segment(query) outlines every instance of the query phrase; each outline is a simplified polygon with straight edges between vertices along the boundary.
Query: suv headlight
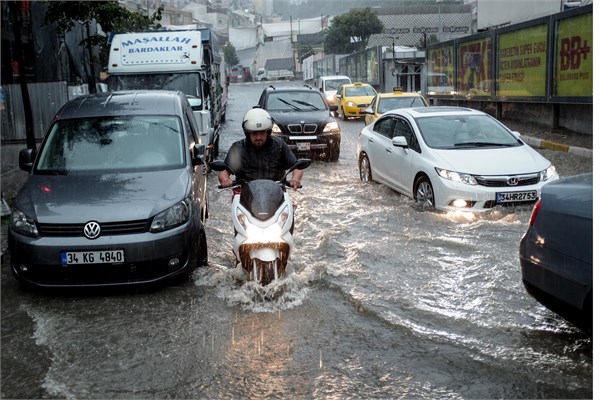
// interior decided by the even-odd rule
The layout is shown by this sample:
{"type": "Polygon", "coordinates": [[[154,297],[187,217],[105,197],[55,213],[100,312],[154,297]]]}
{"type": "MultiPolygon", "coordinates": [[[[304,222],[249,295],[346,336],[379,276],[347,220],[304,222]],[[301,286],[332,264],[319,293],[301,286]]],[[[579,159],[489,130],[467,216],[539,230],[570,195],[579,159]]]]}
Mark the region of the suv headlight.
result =
{"type": "Polygon", "coordinates": [[[14,231],[23,235],[31,237],[38,237],[39,235],[35,222],[32,218],[26,216],[24,213],[17,209],[13,209],[11,216],[11,226],[14,231]]]}
{"type": "Polygon", "coordinates": [[[337,121],[332,121],[328,123],[327,124],[323,129],[323,133],[335,133],[340,131],[339,125],[338,125],[337,121]]]}
{"type": "Polygon", "coordinates": [[[558,175],[554,166],[552,165],[550,165],[550,167],[540,173],[540,179],[541,181],[545,181],[550,179],[554,177],[558,177],[558,175]]]}
{"type": "Polygon", "coordinates": [[[439,168],[436,167],[435,169],[439,176],[445,179],[455,182],[471,185],[478,185],[476,180],[471,174],[461,173],[457,172],[439,168]]]}
{"type": "Polygon", "coordinates": [[[150,231],[154,233],[168,230],[177,226],[181,225],[190,219],[192,207],[192,202],[190,198],[187,198],[155,216],[152,221],[150,231]]]}

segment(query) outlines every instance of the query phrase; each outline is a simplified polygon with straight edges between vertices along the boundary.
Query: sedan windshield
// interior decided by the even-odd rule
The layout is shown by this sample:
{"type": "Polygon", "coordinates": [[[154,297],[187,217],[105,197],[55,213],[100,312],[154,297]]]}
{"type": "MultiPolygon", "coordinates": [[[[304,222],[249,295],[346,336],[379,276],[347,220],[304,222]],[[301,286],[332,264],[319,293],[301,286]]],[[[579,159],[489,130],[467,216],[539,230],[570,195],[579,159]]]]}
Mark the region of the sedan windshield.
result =
{"type": "Polygon", "coordinates": [[[479,115],[475,116],[461,115],[449,115],[444,116],[429,116],[415,119],[424,141],[430,148],[455,149],[475,148],[488,147],[505,147],[520,146],[522,143],[506,128],[493,118],[488,116],[479,115]]]}
{"type": "Polygon", "coordinates": [[[178,118],[171,116],[154,116],[116,117],[100,117],[64,120],[60,120],[54,123],[42,148],[35,172],[41,174],[66,174],[89,171],[118,172],[146,169],[155,170],[181,168],[184,164],[184,152],[183,137],[178,118]]]}

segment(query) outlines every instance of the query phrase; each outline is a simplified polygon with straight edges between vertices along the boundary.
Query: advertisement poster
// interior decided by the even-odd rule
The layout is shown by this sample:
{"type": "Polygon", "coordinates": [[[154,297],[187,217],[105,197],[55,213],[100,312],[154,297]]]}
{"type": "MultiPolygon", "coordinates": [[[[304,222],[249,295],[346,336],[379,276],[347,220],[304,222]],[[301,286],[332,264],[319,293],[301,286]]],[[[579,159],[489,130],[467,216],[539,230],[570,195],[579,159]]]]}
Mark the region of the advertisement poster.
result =
{"type": "Polygon", "coordinates": [[[378,46],[367,50],[367,82],[372,85],[380,85],[379,78],[379,65],[378,46]]]}
{"type": "Polygon", "coordinates": [[[558,21],[557,26],[555,81],[555,96],[592,96],[593,59],[592,54],[592,13],[591,13],[558,21]]]}
{"type": "Polygon", "coordinates": [[[427,86],[427,92],[429,95],[440,94],[454,94],[454,83],[453,79],[454,75],[454,68],[453,45],[439,48],[428,49],[428,63],[427,86]]]}
{"type": "Polygon", "coordinates": [[[467,96],[483,96],[491,94],[491,86],[493,77],[491,75],[492,45],[491,38],[483,38],[475,41],[460,44],[458,48],[458,88],[459,94],[467,96]]]}
{"type": "Polygon", "coordinates": [[[545,96],[547,64],[547,38],[548,26],[544,24],[504,34],[498,37],[498,76],[497,95],[502,96],[545,96]]]}

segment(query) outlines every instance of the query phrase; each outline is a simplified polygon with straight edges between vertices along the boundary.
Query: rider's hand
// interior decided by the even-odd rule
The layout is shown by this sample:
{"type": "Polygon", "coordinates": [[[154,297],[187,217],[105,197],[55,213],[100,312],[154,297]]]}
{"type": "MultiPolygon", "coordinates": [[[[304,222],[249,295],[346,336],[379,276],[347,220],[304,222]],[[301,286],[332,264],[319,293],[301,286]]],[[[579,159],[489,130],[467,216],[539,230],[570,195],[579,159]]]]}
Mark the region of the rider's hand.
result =
{"type": "Polygon", "coordinates": [[[221,186],[224,188],[231,187],[233,185],[233,181],[229,178],[225,178],[220,180],[221,186]]]}
{"type": "Polygon", "coordinates": [[[291,179],[289,182],[290,186],[295,190],[296,190],[301,187],[301,182],[295,179],[291,179]]]}

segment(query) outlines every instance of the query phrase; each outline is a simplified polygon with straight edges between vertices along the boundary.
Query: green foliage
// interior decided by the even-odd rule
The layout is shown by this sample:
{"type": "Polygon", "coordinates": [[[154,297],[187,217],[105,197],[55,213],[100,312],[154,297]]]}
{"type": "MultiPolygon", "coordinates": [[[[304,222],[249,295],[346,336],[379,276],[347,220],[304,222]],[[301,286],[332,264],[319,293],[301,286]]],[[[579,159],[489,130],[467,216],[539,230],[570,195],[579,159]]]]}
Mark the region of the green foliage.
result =
{"type": "Polygon", "coordinates": [[[149,17],[139,13],[133,13],[120,6],[117,0],[95,1],[54,1],[44,0],[47,7],[44,24],[52,23],[56,25],[58,32],[69,32],[74,26],[76,21],[84,22],[96,20],[104,33],[97,33],[84,38],[79,44],[83,46],[98,46],[100,53],[100,58],[98,62],[102,65],[106,65],[108,58],[109,46],[105,34],[116,32],[129,32],[155,30],[161,27],[158,22],[162,19],[163,6],[159,7],[156,12],[149,17]]]}
{"type": "Polygon", "coordinates": [[[345,54],[363,50],[366,48],[370,35],[375,34],[382,33],[384,29],[384,25],[374,13],[368,8],[363,9],[354,9],[344,14],[339,15],[333,18],[331,27],[327,28],[325,32],[324,51],[329,54],[345,54]]]}
{"type": "Polygon", "coordinates": [[[310,46],[306,45],[302,45],[298,47],[297,52],[300,63],[301,62],[308,57],[309,57],[316,54],[315,50],[310,46]]]}
{"type": "Polygon", "coordinates": [[[223,48],[224,58],[226,64],[230,66],[234,66],[239,64],[239,59],[236,53],[236,50],[234,46],[229,42],[227,42],[223,48]]]}

